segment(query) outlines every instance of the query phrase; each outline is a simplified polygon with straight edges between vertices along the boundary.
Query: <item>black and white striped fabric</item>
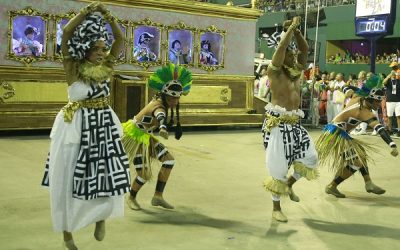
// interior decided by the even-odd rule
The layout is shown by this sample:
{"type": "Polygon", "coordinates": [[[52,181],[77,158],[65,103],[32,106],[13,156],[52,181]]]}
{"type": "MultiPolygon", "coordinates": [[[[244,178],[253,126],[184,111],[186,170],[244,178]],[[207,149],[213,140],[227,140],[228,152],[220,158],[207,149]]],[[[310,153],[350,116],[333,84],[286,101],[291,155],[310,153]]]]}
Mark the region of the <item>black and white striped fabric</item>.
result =
{"type": "Polygon", "coordinates": [[[270,48],[276,48],[278,45],[281,39],[281,33],[277,31],[271,35],[265,34],[264,37],[267,42],[267,46],[270,48]]]}
{"type": "Polygon", "coordinates": [[[68,50],[72,58],[79,60],[84,59],[87,51],[90,49],[91,43],[100,40],[107,41],[109,40],[109,36],[101,15],[95,14],[90,15],[86,17],[86,18],[75,30],[72,38],[68,42],[68,50]]]}
{"type": "Polygon", "coordinates": [[[42,181],[42,186],[49,186],[49,165],[50,153],[48,153],[48,154],[45,165],[45,171],[42,181]]]}
{"type": "MultiPolygon", "coordinates": [[[[111,107],[97,109],[91,108],[82,108],[82,127],[80,147],[73,177],[73,197],[78,199],[89,200],[101,197],[107,197],[121,195],[129,191],[130,185],[129,161],[123,148],[117,126],[113,119],[111,107]]],[[[88,94],[88,99],[104,97],[109,95],[108,81],[103,84],[92,84],[91,89],[88,94]]],[[[49,164],[49,158],[46,163],[46,168],[45,175],[41,185],[49,186],[49,180],[48,176],[49,164]]]]}
{"type": "MultiPolygon", "coordinates": [[[[281,133],[283,137],[285,156],[288,161],[288,166],[290,166],[295,160],[304,158],[311,144],[311,141],[307,130],[298,123],[293,125],[280,123],[278,126],[281,133]]],[[[270,137],[270,133],[263,129],[263,141],[265,149],[267,149],[270,137]]],[[[263,123],[266,124],[266,118],[263,123]]]]}
{"type": "MultiPolygon", "coordinates": [[[[162,143],[158,142],[156,142],[154,146],[154,155],[151,155],[151,157],[156,158],[160,161],[162,161],[163,157],[168,154],[168,151],[166,147],[162,143]]],[[[139,148],[138,152],[134,158],[133,163],[135,169],[141,169],[146,166],[144,165],[150,165],[148,164],[143,164],[146,163],[146,156],[142,154],[142,150],[139,148]]],[[[171,161],[163,161],[161,166],[167,165],[164,167],[171,168],[171,164],[173,167],[174,163],[175,162],[171,161]]]]}
{"type": "MultiPolygon", "coordinates": [[[[269,35],[267,34],[263,35],[265,40],[267,41],[267,45],[269,48],[273,48],[275,49],[277,48],[279,43],[281,40],[281,39],[285,33],[286,32],[279,32],[277,31],[272,34],[273,35],[269,35]]],[[[288,47],[289,47],[290,50],[296,50],[297,48],[296,43],[293,41],[291,41],[288,47]]]]}

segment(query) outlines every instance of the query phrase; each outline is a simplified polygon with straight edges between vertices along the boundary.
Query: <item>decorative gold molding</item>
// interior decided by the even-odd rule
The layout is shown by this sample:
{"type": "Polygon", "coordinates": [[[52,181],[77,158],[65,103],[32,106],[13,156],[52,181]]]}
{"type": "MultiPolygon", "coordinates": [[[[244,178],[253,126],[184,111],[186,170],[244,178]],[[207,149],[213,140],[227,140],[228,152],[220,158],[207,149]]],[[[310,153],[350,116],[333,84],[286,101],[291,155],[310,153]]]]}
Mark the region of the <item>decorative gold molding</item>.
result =
{"type": "Polygon", "coordinates": [[[224,68],[225,54],[226,48],[225,44],[226,36],[226,32],[227,31],[218,29],[215,25],[211,25],[205,29],[199,29],[198,41],[197,42],[198,46],[199,46],[197,58],[197,67],[207,71],[209,73],[215,71],[219,69],[224,68]],[[222,42],[222,47],[223,45],[221,56],[222,54],[222,60],[219,60],[217,65],[209,65],[201,64],[199,59],[201,50],[201,36],[206,33],[215,33],[221,36],[222,42]]]}
{"type": "Polygon", "coordinates": [[[4,100],[7,99],[12,98],[15,94],[15,90],[11,84],[7,82],[3,81],[1,82],[0,83],[0,103],[4,103],[4,100]],[[5,91],[2,91],[3,90],[5,91]],[[2,92],[4,93],[1,93],[2,92]]]}
{"type": "MultiPolygon", "coordinates": [[[[55,61],[62,62],[63,58],[62,53],[57,53],[56,32],[57,34],[57,25],[61,20],[66,19],[71,19],[77,14],[73,11],[70,11],[64,14],[57,14],[51,15],[51,20],[52,18],[54,23],[53,25],[53,29],[54,29],[51,35],[51,36],[53,40],[53,53],[52,60],[55,61]]],[[[124,42],[124,56],[122,56],[116,59],[115,64],[115,65],[127,63],[128,43],[127,39],[124,42]]],[[[128,36],[128,29],[129,21],[124,20],[117,18],[116,17],[117,23],[125,29],[125,37],[127,38],[128,36]]]]}
{"type": "Polygon", "coordinates": [[[20,10],[13,11],[9,11],[9,16],[8,39],[8,51],[6,57],[8,59],[17,61],[23,63],[28,67],[30,67],[32,63],[45,60],[48,58],[48,42],[50,34],[49,33],[49,27],[48,23],[50,14],[40,12],[36,10],[29,6],[24,9],[20,10]],[[35,16],[40,17],[43,21],[45,25],[46,35],[44,39],[44,43],[43,48],[44,52],[40,56],[34,57],[36,56],[17,56],[14,52],[12,47],[13,31],[13,19],[18,16],[35,16]]]}
{"type": "MultiPolygon", "coordinates": [[[[205,124],[199,123],[181,124],[182,127],[200,127],[211,126],[215,126],[222,127],[220,126],[233,127],[239,127],[237,126],[246,127],[251,127],[249,128],[256,127],[260,127],[262,124],[262,120],[261,122],[257,122],[233,123],[203,123],[205,124]]],[[[250,116],[261,116],[261,115],[254,114],[250,116]]],[[[249,116],[251,115],[247,115],[249,116]]],[[[248,118],[247,119],[248,121],[248,118]]]]}
{"type": "Polygon", "coordinates": [[[197,74],[193,74],[194,78],[195,79],[199,79],[213,81],[253,81],[255,77],[253,76],[235,75],[211,75],[197,74]]]}
{"type": "Polygon", "coordinates": [[[247,100],[246,107],[249,109],[253,109],[254,107],[254,79],[250,80],[248,80],[246,86],[246,91],[247,95],[246,100],[247,100]]]}
{"type": "MultiPolygon", "coordinates": [[[[14,111],[0,111],[0,117],[1,115],[16,116],[38,116],[42,115],[51,116],[51,117],[53,121],[62,106],[59,109],[58,107],[56,111],[47,110],[33,111],[23,111],[23,113],[18,112],[14,111]]],[[[46,128],[51,128],[51,124],[48,124],[50,125],[46,128]]],[[[34,103],[33,103],[29,105],[34,105],[34,103]]],[[[0,129],[1,131],[1,127],[0,129]]],[[[23,129],[22,127],[21,129],[23,129]]]]}
{"type": "Polygon", "coordinates": [[[252,9],[260,9],[258,8],[262,5],[261,4],[259,0],[251,0],[251,3],[252,9]]]}
{"type": "Polygon", "coordinates": [[[130,63],[136,65],[143,67],[143,69],[147,71],[149,67],[159,66],[162,65],[162,52],[164,44],[163,43],[163,31],[165,28],[164,24],[154,22],[149,18],[145,18],[144,20],[136,22],[132,21],[129,22],[132,27],[130,43],[131,45],[131,49],[129,52],[131,56],[131,58],[130,63]],[[140,62],[133,56],[133,52],[135,45],[135,29],[140,26],[148,26],[153,27],[159,30],[160,35],[159,46],[159,50],[156,61],[150,61],[140,62]]]}
{"type": "Polygon", "coordinates": [[[180,108],[180,113],[182,110],[182,114],[197,114],[202,115],[210,113],[218,113],[223,114],[227,116],[234,116],[240,114],[245,114],[250,110],[246,108],[210,108],[206,109],[200,108],[192,108],[188,107],[190,108],[180,108]]]}
{"type": "Polygon", "coordinates": [[[180,102],[180,103],[184,104],[188,106],[193,105],[221,105],[226,106],[231,101],[232,97],[232,90],[229,85],[216,85],[200,84],[198,85],[194,84],[191,89],[191,94],[188,96],[182,96],[180,102]]]}
{"type": "Polygon", "coordinates": [[[221,90],[220,94],[220,98],[223,102],[227,102],[226,103],[231,101],[232,97],[231,96],[231,89],[229,88],[225,88],[221,90]]]}
{"type": "Polygon", "coordinates": [[[168,28],[182,30],[187,30],[196,31],[196,28],[194,27],[189,26],[184,23],[183,21],[179,21],[177,24],[168,26],[168,28]]]}
{"type": "MultiPolygon", "coordinates": [[[[5,100],[5,104],[0,103],[0,130],[33,129],[50,128],[53,123],[56,114],[67,100],[65,73],[61,67],[40,67],[6,66],[0,65],[0,80],[11,84],[16,94],[12,99],[5,100]]],[[[188,97],[191,98],[198,94],[204,99],[196,101],[188,100],[192,102],[181,105],[181,120],[184,126],[218,126],[231,125],[260,126],[262,121],[262,114],[247,114],[252,108],[251,97],[254,76],[232,75],[221,75],[193,74],[193,93],[188,97]],[[196,87],[202,88],[202,93],[195,93],[196,87]],[[205,91],[211,87],[212,91],[205,91]],[[228,94],[231,89],[231,95],[228,94]]],[[[116,70],[115,74],[133,75],[138,76],[141,80],[121,80],[120,84],[115,78],[112,82],[112,95],[115,99],[112,105],[119,105],[119,110],[127,110],[124,100],[121,96],[126,96],[122,90],[134,85],[140,87],[140,106],[145,105],[154,93],[147,86],[147,80],[152,72],[145,72],[141,70],[116,70]]],[[[0,86],[0,95],[3,99],[3,86],[0,86]]]]}
{"type": "MultiPolygon", "coordinates": [[[[24,80],[27,74],[32,75],[37,75],[48,74],[54,75],[60,77],[64,77],[65,73],[64,69],[59,67],[33,67],[27,68],[16,66],[4,65],[0,65],[0,74],[4,80],[5,75],[9,76],[8,79],[16,79],[15,75],[25,75],[24,80]]],[[[192,73],[194,80],[201,79],[201,80],[220,81],[247,81],[251,82],[255,80],[255,76],[251,75],[217,75],[219,74],[212,75],[204,74],[200,74],[192,73]]],[[[114,74],[130,75],[134,76],[143,77],[149,77],[153,72],[149,71],[145,72],[138,70],[114,70],[114,74]]]]}
{"type": "Polygon", "coordinates": [[[18,104],[29,103],[35,104],[56,103],[66,103],[68,100],[67,90],[68,86],[65,80],[54,81],[56,80],[50,81],[46,79],[38,80],[33,80],[27,79],[25,80],[9,80],[8,83],[15,91],[15,93],[19,93],[13,99],[7,102],[8,103],[18,104]]]}
{"type": "MultiPolygon", "coordinates": [[[[101,2],[112,5],[149,9],[153,9],[167,11],[178,12],[188,14],[192,14],[216,17],[220,18],[250,20],[256,20],[263,14],[260,10],[231,6],[193,1],[185,0],[133,0],[102,0],[101,2]]],[[[85,2],[93,2],[90,0],[79,0],[85,2]]]]}

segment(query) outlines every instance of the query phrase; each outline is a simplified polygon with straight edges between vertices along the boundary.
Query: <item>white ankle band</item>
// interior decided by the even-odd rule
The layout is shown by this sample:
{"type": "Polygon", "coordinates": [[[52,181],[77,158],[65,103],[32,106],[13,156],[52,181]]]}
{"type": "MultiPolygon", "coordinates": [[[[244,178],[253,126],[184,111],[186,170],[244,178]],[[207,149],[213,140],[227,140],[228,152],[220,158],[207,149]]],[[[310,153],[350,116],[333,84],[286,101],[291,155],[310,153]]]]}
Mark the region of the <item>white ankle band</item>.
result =
{"type": "Polygon", "coordinates": [[[273,201],[280,201],[280,196],[275,194],[272,194],[271,196],[273,201]]]}

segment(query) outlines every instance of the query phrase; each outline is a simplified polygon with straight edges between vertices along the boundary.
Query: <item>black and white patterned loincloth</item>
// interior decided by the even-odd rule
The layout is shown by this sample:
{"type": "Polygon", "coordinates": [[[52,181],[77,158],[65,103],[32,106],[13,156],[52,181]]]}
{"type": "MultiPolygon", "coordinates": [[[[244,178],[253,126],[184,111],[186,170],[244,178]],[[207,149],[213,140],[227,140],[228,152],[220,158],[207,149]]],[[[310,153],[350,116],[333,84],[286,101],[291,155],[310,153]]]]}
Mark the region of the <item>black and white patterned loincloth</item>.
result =
{"type": "MultiPolygon", "coordinates": [[[[279,128],[280,134],[281,134],[284,146],[284,150],[285,156],[288,162],[289,167],[295,160],[305,158],[308,150],[311,144],[311,140],[307,131],[307,130],[298,123],[294,124],[287,124],[281,123],[275,128],[279,128]]],[[[263,143],[266,150],[269,143],[271,132],[264,130],[267,118],[264,121],[262,132],[263,130],[263,143]]]]}

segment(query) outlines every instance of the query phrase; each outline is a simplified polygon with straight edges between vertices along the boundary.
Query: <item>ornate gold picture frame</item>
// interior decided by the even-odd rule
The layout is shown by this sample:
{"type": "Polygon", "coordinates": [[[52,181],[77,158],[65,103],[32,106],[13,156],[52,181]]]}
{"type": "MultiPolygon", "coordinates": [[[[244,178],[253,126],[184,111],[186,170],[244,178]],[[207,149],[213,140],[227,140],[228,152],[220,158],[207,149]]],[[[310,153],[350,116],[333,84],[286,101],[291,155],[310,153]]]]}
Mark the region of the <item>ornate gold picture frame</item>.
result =
{"type": "Polygon", "coordinates": [[[69,13],[63,14],[52,15],[52,18],[54,22],[54,26],[52,35],[53,45],[53,57],[52,57],[54,61],[59,61],[61,62],[63,58],[61,51],[61,41],[63,30],[62,30],[65,25],[77,14],[71,10],[69,13]]]}
{"type": "Polygon", "coordinates": [[[131,46],[131,58],[130,63],[141,66],[146,70],[150,67],[158,66],[162,64],[162,45],[161,43],[163,34],[163,30],[165,29],[164,25],[152,21],[148,18],[138,22],[131,22],[132,27],[131,46]]]}
{"type": "Polygon", "coordinates": [[[13,11],[9,11],[8,43],[8,51],[6,57],[8,59],[21,62],[28,66],[37,61],[47,60],[48,56],[48,52],[47,48],[49,37],[49,28],[48,23],[50,14],[46,13],[42,13],[30,7],[25,8],[25,9],[13,11]]]}
{"type": "Polygon", "coordinates": [[[167,45],[166,50],[166,63],[172,63],[177,64],[185,66],[194,66],[194,61],[195,39],[195,33],[197,29],[194,27],[187,26],[184,22],[181,21],[174,25],[167,26],[167,42],[163,43],[167,45]]]}
{"type": "Polygon", "coordinates": [[[199,47],[199,52],[197,55],[198,59],[197,63],[197,67],[198,67],[209,72],[217,70],[224,67],[225,53],[225,41],[226,31],[221,30],[217,29],[213,24],[207,28],[199,30],[198,42],[197,43],[199,47]]]}
{"type": "MultiPolygon", "coordinates": [[[[123,64],[127,62],[128,44],[127,39],[125,39],[123,47],[123,49],[118,57],[115,62],[116,65],[121,64],[123,64]]],[[[117,21],[123,33],[125,38],[129,37],[128,36],[129,21],[118,19],[120,18],[116,18],[117,21]]],[[[107,43],[110,47],[114,40],[112,31],[111,27],[107,22],[106,24],[106,28],[108,32],[109,36],[109,41],[107,41],[107,43]]]]}
{"type": "MultiPolygon", "coordinates": [[[[53,60],[62,62],[63,57],[61,53],[61,46],[62,30],[65,25],[70,20],[77,14],[71,11],[65,14],[55,15],[52,16],[54,20],[54,28],[52,36],[53,42],[53,60]]],[[[127,52],[128,42],[125,41],[123,50],[120,55],[116,60],[115,64],[123,64],[127,62],[127,52]]],[[[117,18],[117,22],[118,22],[123,32],[125,37],[127,37],[128,29],[128,21],[122,20],[117,18]]],[[[106,22],[106,28],[109,34],[109,41],[106,42],[111,45],[113,41],[113,36],[111,26],[106,22]]]]}

